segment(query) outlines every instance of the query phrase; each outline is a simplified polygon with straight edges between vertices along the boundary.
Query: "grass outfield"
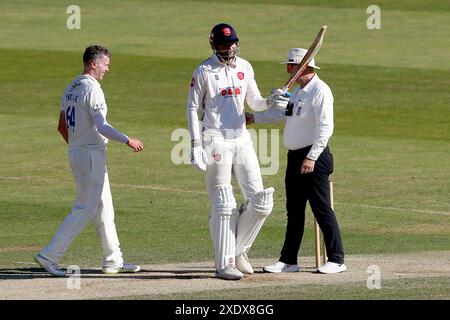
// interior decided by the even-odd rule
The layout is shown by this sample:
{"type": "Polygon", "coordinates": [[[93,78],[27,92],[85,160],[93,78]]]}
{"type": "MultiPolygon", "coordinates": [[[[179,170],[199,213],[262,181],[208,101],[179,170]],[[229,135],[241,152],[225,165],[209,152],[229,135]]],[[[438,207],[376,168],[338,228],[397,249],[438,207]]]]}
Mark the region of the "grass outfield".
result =
{"type": "MultiPolygon", "coordinates": [[[[316,61],[322,68],[318,75],[332,87],[335,98],[335,133],[330,143],[335,159],[335,206],[347,254],[406,252],[449,249],[450,237],[450,158],[447,153],[450,148],[450,82],[449,47],[450,15],[448,2],[438,0],[425,7],[421,1],[379,2],[382,12],[382,30],[369,31],[366,27],[366,3],[347,0],[340,6],[322,1],[305,1],[299,6],[296,1],[240,1],[224,9],[222,2],[184,1],[95,1],[77,1],[82,11],[82,30],[67,31],[65,6],[54,0],[43,3],[36,1],[2,1],[0,27],[0,137],[0,267],[32,265],[32,255],[48,242],[68,212],[75,196],[75,189],[63,141],[56,131],[60,96],[67,85],[81,70],[81,54],[87,44],[98,42],[110,47],[113,53],[110,72],[101,83],[109,106],[109,122],[127,134],[142,139],[146,145],[143,154],[134,154],[126,147],[111,141],[108,151],[108,166],[121,246],[128,260],[145,264],[213,260],[207,220],[209,208],[202,175],[188,165],[174,165],[169,157],[176,142],[170,141],[173,130],[187,127],[185,113],[188,86],[194,67],[211,54],[207,40],[211,27],[217,22],[228,21],[236,27],[241,38],[241,56],[252,62],[262,94],[285,82],[284,68],[278,64],[292,46],[307,46],[322,24],[328,24],[329,30],[316,61]]],[[[277,175],[263,177],[266,185],[277,189],[274,211],[266,223],[251,252],[251,257],[278,258],[285,230],[284,190],[285,151],[280,141],[280,167],[277,175]]],[[[98,266],[101,259],[100,247],[93,226],[89,226],[75,241],[62,261],[62,265],[98,266]]],[[[312,218],[310,214],[301,254],[313,256],[312,218]]],[[[376,298],[404,298],[401,280],[398,289],[376,298]]],[[[436,284],[435,297],[439,298],[442,287],[436,284]]],[[[262,292],[254,294],[256,299],[264,299],[262,292]]],[[[343,293],[342,298],[354,296],[343,293]]]]}

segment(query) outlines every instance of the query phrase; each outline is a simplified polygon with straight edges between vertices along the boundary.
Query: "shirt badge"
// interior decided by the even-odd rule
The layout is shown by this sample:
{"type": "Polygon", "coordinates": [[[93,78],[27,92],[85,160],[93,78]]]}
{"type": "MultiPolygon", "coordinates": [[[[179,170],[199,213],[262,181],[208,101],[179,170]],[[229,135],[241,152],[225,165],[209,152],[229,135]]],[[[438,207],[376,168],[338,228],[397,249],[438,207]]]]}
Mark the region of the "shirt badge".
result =
{"type": "Polygon", "coordinates": [[[299,100],[297,103],[297,108],[296,115],[299,116],[300,116],[301,110],[302,112],[302,107],[304,103],[303,104],[302,100],[299,100]]]}

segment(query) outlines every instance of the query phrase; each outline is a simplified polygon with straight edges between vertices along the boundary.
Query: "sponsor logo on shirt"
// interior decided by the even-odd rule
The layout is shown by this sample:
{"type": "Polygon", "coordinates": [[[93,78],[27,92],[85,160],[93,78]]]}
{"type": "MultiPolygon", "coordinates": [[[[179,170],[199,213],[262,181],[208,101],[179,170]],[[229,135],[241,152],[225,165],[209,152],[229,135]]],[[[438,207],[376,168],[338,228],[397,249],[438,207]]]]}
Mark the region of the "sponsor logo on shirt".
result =
{"type": "Polygon", "coordinates": [[[81,83],[78,81],[74,83],[69,90],[69,92],[71,92],[75,90],[78,86],[81,86],[81,83]]]}
{"type": "Polygon", "coordinates": [[[241,87],[229,87],[225,88],[219,89],[220,91],[220,95],[224,97],[229,97],[236,96],[241,94],[241,87]]]}
{"type": "Polygon", "coordinates": [[[104,108],[104,104],[102,103],[98,104],[96,104],[93,106],[93,110],[96,111],[103,110],[104,108]]]}

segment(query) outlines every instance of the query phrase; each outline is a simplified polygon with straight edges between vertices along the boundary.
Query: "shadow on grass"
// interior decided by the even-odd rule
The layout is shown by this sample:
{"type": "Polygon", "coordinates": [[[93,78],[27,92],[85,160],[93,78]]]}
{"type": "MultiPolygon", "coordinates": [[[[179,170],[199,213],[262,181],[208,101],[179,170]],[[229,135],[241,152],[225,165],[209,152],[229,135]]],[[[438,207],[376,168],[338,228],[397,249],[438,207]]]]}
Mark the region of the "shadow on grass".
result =
{"type": "MultiPolygon", "coordinates": [[[[137,279],[144,280],[173,279],[182,280],[203,279],[214,278],[212,270],[154,270],[144,269],[137,273],[121,273],[114,275],[103,274],[100,269],[80,269],[80,277],[88,279],[137,279]]],[[[5,268],[0,270],[0,280],[25,280],[45,278],[53,278],[57,279],[61,277],[55,277],[51,275],[42,268],[5,268]]],[[[72,275],[74,274],[68,274],[67,278],[72,275]]]]}

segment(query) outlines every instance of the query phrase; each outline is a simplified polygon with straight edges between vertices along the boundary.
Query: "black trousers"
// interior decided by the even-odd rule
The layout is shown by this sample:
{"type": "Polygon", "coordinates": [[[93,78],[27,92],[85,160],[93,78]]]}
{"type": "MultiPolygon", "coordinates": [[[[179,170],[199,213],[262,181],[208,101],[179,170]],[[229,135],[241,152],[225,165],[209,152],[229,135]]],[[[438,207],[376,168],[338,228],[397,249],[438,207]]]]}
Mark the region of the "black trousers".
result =
{"type": "Polygon", "coordinates": [[[329,262],[344,263],[344,250],[337,219],[331,207],[329,189],[329,176],[333,171],[333,157],[327,145],[317,160],[313,172],[309,174],[300,174],[301,166],[311,147],[311,146],[296,150],[290,150],[288,153],[288,158],[285,181],[286,195],[287,225],[285,239],[281,254],[280,261],[289,264],[297,264],[297,259],[304,231],[306,202],[309,201],[312,211],[324,236],[324,241],[329,262]]]}

